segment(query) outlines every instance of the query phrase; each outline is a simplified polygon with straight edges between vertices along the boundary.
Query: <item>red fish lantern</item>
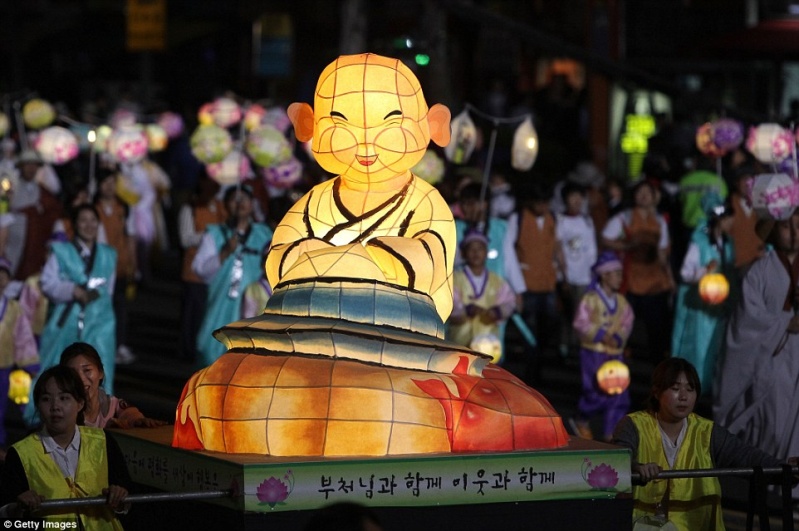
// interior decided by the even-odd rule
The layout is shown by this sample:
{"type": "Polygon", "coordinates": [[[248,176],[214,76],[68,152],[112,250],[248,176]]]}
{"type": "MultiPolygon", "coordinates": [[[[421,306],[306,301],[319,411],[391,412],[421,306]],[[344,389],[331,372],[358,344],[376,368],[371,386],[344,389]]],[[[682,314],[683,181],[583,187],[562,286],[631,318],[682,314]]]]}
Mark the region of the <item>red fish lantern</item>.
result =
{"type": "Polygon", "coordinates": [[[702,300],[706,303],[712,305],[716,305],[722,303],[727,297],[729,293],[729,282],[723,274],[719,273],[708,273],[701,278],[699,284],[699,293],[702,300]]]}
{"type": "Polygon", "coordinates": [[[629,368],[626,364],[619,360],[611,360],[602,364],[596,372],[597,382],[601,390],[609,395],[617,395],[622,393],[630,386],[630,375],[629,368]]]}

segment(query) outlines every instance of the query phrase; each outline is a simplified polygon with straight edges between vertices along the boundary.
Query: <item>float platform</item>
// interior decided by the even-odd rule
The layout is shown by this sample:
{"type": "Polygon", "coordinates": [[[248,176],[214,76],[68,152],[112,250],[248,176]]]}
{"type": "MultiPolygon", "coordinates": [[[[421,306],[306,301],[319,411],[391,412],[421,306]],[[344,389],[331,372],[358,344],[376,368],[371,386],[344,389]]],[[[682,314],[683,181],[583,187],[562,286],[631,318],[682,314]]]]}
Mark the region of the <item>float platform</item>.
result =
{"type": "Polygon", "coordinates": [[[114,435],[123,452],[132,478],[143,491],[186,491],[231,489],[242,494],[234,498],[200,502],[163,502],[134,506],[123,522],[129,529],[210,529],[214,528],[302,530],[316,508],[337,502],[356,502],[373,508],[386,531],[406,529],[479,530],[494,528],[510,531],[517,529],[630,529],[632,505],[629,451],[612,445],[572,437],[567,447],[549,450],[493,453],[414,455],[386,458],[283,458],[259,455],[189,451],[171,447],[172,426],[153,429],[114,430],[114,435]]]}

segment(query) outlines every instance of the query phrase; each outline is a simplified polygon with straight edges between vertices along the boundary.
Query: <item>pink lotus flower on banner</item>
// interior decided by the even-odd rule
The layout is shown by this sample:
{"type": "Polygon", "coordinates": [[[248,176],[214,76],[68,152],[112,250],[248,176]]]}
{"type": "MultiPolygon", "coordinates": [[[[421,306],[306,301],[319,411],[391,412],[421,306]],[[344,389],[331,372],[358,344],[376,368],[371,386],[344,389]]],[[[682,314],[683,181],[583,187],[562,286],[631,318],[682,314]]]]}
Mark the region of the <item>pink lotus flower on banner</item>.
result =
{"type": "Polygon", "coordinates": [[[583,478],[589,486],[596,490],[613,490],[619,480],[617,471],[612,467],[604,463],[592,468],[590,459],[585,457],[581,470],[583,478]]]}
{"type": "Polygon", "coordinates": [[[278,479],[273,476],[268,478],[258,485],[256,492],[257,498],[262,505],[266,504],[273,508],[277,505],[282,503],[286,500],[293,490],[294,484],[294,479],[292,471],[288,470],[284,475],[282,479],[278,479]]]}

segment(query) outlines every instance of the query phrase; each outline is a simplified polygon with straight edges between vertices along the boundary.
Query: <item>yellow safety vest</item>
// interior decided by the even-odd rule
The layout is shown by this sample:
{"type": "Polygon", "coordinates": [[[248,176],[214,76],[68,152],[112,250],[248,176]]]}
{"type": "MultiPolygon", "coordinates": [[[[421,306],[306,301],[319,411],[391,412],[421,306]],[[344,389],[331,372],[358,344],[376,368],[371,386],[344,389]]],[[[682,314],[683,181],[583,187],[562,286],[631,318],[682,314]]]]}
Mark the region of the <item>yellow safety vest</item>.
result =
{"type": "MultiPolygon", "coordinates": [[[[656,513],[657,506],[663,499],[667,486],[670,482],[668,505],[668,517],[679,529],[692,531],[711,530],[724,530],[721,507],[721,487],[716,477],[650,481],[646,486],[633,486],[634,507],[633,520],[656,513]]],[[[687,433],[675,459],[674,470],[714,468],[710,453],[710,441],[713,422],[691,413],[688,419],[687,433]]],[[[629,415],[637,429],[639,436],[639,444],[636,458],[638,463],[657,463],[664,470],[671,469],[667,461],[657,420],[654,415],[648,412],[636,412],[629,415]]]]}
{"type": "MultiPolygon", "coordinates": [[[[65,477],[51,456],[46,453],[39,434],[33,434],[13,445],[20,457],[30,488],[47,500],[52,499],[93,497],[102,495],[102,489],[108,487],[108,466],[105,433],[100,429],[80,426],[80,446],[78,463],[74,480],[65,477]]],[[[111,509],[106,506],[86,506],[88,507],[54,509],[43,512],[45,519],[53,521],[74,521],[79,517],[84,530],[123,530],[122,526],[111,509]]]]}

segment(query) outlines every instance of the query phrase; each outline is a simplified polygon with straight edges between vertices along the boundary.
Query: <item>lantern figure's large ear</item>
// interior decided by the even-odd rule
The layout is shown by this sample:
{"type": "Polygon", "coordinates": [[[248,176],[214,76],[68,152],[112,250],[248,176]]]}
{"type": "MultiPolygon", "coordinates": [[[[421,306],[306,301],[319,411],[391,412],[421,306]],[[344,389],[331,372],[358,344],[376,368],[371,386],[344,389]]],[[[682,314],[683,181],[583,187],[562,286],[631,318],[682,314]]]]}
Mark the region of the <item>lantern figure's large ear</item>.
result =
{"type": "Polygon", "coordinates": [[[299,141],[304,142],[310,141],[313,135],[314,121],[313,110],[311,106],[306,103],[292,103],[287,109],[287,113],[294,127],[296,137],[299,141]]]}
{"type": "Polygon", "coordinates": [[[449,109],[444,104],[435,104],[428,110],[428,120],[431,140],[440,147],[444,147],[448,145],[450,141],[450,124],[451,114],[449,109]]]}

